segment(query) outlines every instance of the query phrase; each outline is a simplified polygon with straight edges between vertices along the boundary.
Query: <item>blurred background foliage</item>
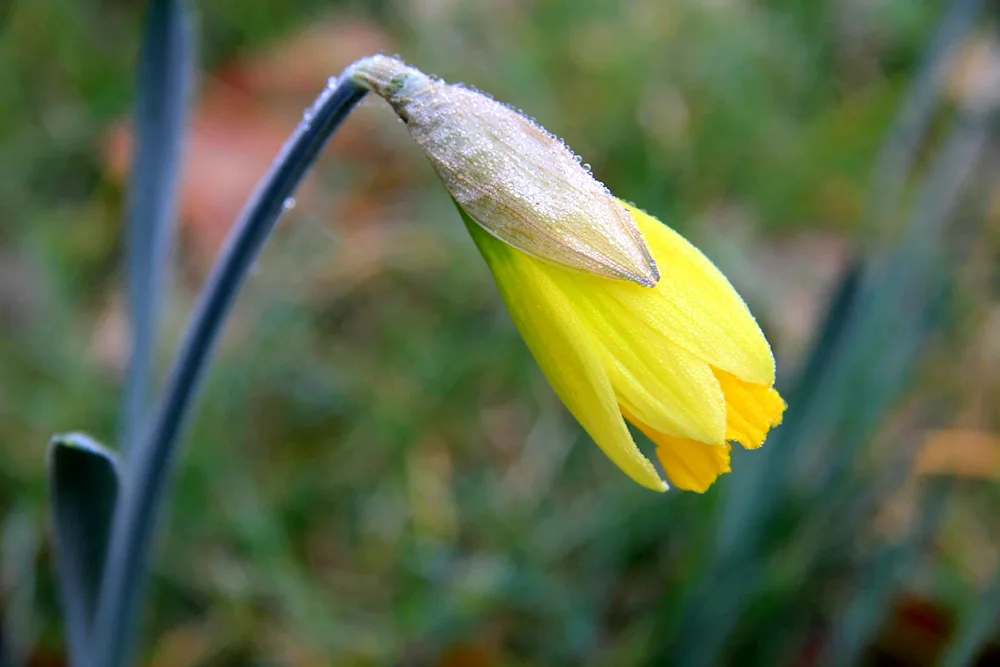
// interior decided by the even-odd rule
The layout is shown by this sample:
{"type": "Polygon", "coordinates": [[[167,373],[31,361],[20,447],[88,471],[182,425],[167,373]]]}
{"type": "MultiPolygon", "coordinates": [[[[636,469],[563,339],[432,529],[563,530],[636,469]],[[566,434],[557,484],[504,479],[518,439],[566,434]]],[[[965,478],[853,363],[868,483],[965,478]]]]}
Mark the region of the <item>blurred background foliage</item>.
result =
{"type": "MultiPolygon", "coordinates": [[[[213,0],[195,3],[202,65],[182,177],[181,236],[160,359],[168,359],[207,268],[247,195],[316,93],[350,61],[378,51],[397,53],[428,72],[478,87],[523,110],[566,140],[610,187],[688,235],[731,276],[773,342],[791,412],[762,450],[746,453],[706,495],[644,492],[612,467],[561,408],[520,341],[445,191],[390,111],[379,100],[366,101],[337,135],[267,251],[229,326],[186,446],[158,553],[144,643],[145,664],[166,667],[206,665],[439,665],[448,667],[546,665],[1000,665],[1000,434],[1000,218],[995,108],[1000,98],[1000,56],[995,9],[975,0],[671,0],[423,1],[213,0]]],[[[0,604],[7,650],[25,665],[62,665],[62,635],[52,581],[44,471],[45,442],[53,432],[81,428],[110,441],[127,350],[120,255],[133,74],[143,3],[127,0],[5,0],[0,7],[0,604]]]]}

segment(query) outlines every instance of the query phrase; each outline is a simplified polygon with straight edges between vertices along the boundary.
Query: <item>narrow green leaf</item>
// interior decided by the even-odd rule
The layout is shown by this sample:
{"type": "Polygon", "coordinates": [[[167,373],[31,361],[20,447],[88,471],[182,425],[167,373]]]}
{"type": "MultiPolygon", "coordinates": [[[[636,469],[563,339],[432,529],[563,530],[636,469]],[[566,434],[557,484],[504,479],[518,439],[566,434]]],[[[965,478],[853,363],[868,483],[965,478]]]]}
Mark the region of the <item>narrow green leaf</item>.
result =
{"type": "Polygon", "coordinates": [[[151,543],[177,453],[178,442],[223,326],[244,281],[292,195],[336,129],[367,92],[350,81],[331,82],[309,110],[254,193],[219,256],[174,361],[167,386],[151,427],[130,453],[128,464],[128,492],[115,518],[95,628],[92,667],[123,667],[131,656],[151,543]]]}
{"type": "Polygon", "coordinates": [[[155,0],[149,5],[137,75],[137,96],[134,115],[134,145],[126,230],[126,272],[131,334],[131,356],[122,402],[121,448],[126,452],[136,438],[146,414],[157,317],[169,269],[183,138],[192,76],[192,48],[189,22],[180,0],[155,0]]]}
{"type": "Polygon", "coordinates": [[[83,665],[94,619],[112,520],[119,493],[120,482],[117,459],[114,454],[85,434],[71,433],[53,437],[50,445],[49,463],[51,505],[57,569],[70,655],[74,665],[83,665]]]}

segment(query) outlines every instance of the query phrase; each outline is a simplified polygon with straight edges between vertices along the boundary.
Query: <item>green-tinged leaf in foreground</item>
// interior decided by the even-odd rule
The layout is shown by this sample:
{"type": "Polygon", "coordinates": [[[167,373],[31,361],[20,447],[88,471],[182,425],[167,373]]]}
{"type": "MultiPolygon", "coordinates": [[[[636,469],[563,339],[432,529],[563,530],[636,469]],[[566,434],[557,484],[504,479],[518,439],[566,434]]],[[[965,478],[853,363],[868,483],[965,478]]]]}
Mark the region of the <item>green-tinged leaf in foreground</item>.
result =
{"type": "Polygon", "coordinates": [[[85,434],[70,433],[56,436],[51,440],[49,456],[50,491],[59,585],[64,609],[66,632],[73,664],[82,664],[93,622],[112,520],[120,486],[118,464],[115,454],[85,434]]]}

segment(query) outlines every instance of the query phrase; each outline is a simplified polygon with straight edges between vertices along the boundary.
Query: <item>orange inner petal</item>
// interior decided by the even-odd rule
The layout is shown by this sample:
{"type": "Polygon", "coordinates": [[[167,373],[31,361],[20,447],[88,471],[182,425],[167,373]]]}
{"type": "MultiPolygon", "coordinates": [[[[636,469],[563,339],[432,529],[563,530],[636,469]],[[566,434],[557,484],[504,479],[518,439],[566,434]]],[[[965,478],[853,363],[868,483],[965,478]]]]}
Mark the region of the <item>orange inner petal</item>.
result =
{"type": "Polygon", "coordinates": [[[726,443],[721,445],[710,445],[694,440],[671,436],[654,430],[623,408],[623,415],[656,444],[656,453],[671,483],[678,488],[701,493],[705,492],[721,474],[730,472],[730,445],[726,443]]]}
{"type": "Polygon", "coordinates": [[[786,404],[777,391],[772,387],[746,382],[726,372],[712,368],[723,390],[727,406],[726,427],[726,439],[736,441],[748,449],[754,449],[762,445],[770,429],[781,423],[786,404]]]}
{"type": "MultiPolygon", "coordinates": [[[[625,417],[639,428],[656,446],[656,453],[671,483],[678,488],[702,493],[721,475],[730,471],[730,444],[710,445],[691,439],[675,437],[655,430],[629,412],[624,406],[620,406],[625,417]]],[[[775,389],[767,386],[746,382],[728,373],[712,368],[719,381],[726,399],[726,439],[736,441],[749,449],[760,447],[771,427],[780,424],[786,404],[775,389]]]]}

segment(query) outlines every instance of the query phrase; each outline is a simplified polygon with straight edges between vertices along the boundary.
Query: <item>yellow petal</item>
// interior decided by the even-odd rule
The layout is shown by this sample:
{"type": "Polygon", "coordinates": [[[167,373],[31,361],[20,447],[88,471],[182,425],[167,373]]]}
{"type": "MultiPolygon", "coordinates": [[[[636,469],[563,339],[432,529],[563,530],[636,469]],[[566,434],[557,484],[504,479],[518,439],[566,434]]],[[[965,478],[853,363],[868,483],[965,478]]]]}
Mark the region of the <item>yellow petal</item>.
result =
{"type": "Polygon", "coordinates": [[[661,492],[667,488],[650,461],[641,454],[624,423],[610,382],[601,362],[592,332],[545,270],[549,266],[509,246],[487,233],[459,209],[469,231],[491,269],[503,299],[519,331],[555,392],[607,456],[638,484],[661,492]]]}
{"type": "Polygon", "coordinates": [[[729,444],[711,445],[689,439],[673,437],[657,431],[633,416],[625,409],[625,416],[657,445],[657,455],[672,484],[681,489],[704,493],[721,474],[730,472],[730,448],[729,444]]]}
{"type": "MultiPolygon", "coordinates": [[[[603,362],[620,403],[650,427],[672,435],[720,445],[725,441],[726,415],[725,400],[720,386],[709,365],[648,325],[645,321],[619,309],[612,316],[600,307],[600,290],[616,286],[616,281],[606,280],[587,285],[586,290],[578,286],[579,274],[558,267],[550,266],[543,268],[569,297],[576,310],[592,329],[600,345],[603,362]]],[[[647,295],[653,291],[646,288],[647,295]]]]}
{"type": "Polygon", "coordinates": [[[762,445],[770,428],[781,423],[786,404],[777,391],[771,387],[744,381],[728,373],[716,369],[715,373],[725,395],[727,411],[726,439],[737,441],[746,448],[753,449],[762,445]]]}
{"type": "Polygon", "coordinates": [[[595,297],[598,307],[605,311],[610,319],[641,319],[675,343],[710,364],[748,381],[770,386],[774,381],[774,361],[770,348],[759,327],[743,301],[723,275],[704,255],[677,233],[645,213],[626,204],[644,235],[659,269],[661,278],[653,289],[622,281],[612,281],[581,273],[577,282],[581,290],[595,291],[595,285],[604,286],[595,297]]]}

